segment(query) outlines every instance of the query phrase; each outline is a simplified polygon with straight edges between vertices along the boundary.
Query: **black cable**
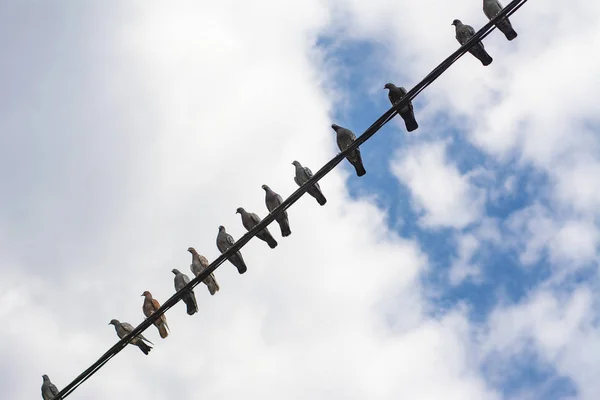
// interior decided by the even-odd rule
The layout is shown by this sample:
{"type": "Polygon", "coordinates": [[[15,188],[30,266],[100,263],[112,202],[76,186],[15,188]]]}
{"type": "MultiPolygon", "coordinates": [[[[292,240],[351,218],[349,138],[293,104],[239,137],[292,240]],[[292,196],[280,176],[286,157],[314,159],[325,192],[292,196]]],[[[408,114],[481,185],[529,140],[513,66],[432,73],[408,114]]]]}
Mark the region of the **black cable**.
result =
{"type": "Polygon", "coordinates": [[[351,152],[370,138],[389,121],[405,106],[423,90],[434,81],[475,44],[487,36],[495,27],[495,23],[501,19],[510,16],[529,0],[513,0],[494,18],[485,25],[470,39],[441,63],[413,88],[406,95],[379,118],[345,150],[337,155],[316,172],[310,180],[294,192],[279,206],[270,213],[258,224],[251,230],[244,235],[229,249],[218,257],[201,273],[192,280],[181,290],[177,292],[170,298],[153,314],[136,327],[133,331],[114,345],[93,364],[59,392],[53,399],[62,400],[72,393],[76,388],[88,379],[126,346],[131,339],[141,333],[163,314],[176,304],[187,290],[192,289],[207,277],[232,255],[239,250],[259,232],[272,222],[300,198],[313,184],[317,182],[332,170],[351,152]]]}

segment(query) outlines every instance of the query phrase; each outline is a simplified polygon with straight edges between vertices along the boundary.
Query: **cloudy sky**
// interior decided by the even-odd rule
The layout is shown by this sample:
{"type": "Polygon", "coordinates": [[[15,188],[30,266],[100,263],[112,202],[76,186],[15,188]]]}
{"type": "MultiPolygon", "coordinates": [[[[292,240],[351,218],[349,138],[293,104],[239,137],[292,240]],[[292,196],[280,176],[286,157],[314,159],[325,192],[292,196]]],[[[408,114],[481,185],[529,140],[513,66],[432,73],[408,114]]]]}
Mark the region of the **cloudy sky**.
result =
{"type": "MultiPolygon", "coordinates": [[[[600,240],[600,74],[600,4],[587,0],[531,0],[511,18],[519,37],[510,43],[496,30],[484,42],[494,61],[488,68],[467,54],[413,102],[420,128],[408,135],[398,116],[361,148],[368,174],[358,179],[346,161],[320,182],[328,203],[321,208],[312,197],[303,197],[289,212],[292,235],[282,239],[276,224],[271,229],[280,245],[274,250],[254,239],[243,250],[249,271],[241,277],[229,262],[215,272],[221,290],[212,298],[203,284],[196,289],[200,312],[190,318],[180,303],[167,314],[172,333],[163,341],[152,326],[145,335],[157,345],[147,357],[130,345],[74,393],[70,399],[344,399],[477,400],[596,399],[600,389],[600,325],[598,255],[600,240]]],[[[480,0],[418,0],[163,1],[0,0],[0,173],[2,188],[0,215],[0,384],[4,399],[38,399],[43,373],[61,389],[118,340],[109,322],[113,317],[136,325],[143,320],[141,292],[149,289],[161,303],[174,293],[172,268],[189,273],[190,245],[211,260],[219,254],[214,241],[221,224],[237,239],[244,233],[236,207],[265,215],[263,183],[286,197],[296,189],[291,161],[298,160],[315,171],[337,153],[331,122],[360,133],[389,108],[384,83],[391,82],[411,88],[458,46],[451,23],[456,17],[478,29],[486,23],[480,0]]]]}

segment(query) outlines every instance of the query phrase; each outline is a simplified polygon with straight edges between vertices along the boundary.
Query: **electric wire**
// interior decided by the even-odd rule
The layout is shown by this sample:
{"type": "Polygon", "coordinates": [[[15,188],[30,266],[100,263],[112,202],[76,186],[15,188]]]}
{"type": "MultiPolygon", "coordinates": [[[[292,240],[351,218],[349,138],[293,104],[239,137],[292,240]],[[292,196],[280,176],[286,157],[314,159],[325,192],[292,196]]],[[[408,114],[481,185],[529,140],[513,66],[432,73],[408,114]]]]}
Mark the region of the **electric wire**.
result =
{"type": "Polygon", "coordinates": [[[233,254],[238,251],[258,233],[273,221],[306,193],[308,189],[331,171],[351,152],[369,139],[387,123],[405,106],[444,72],[473,46],[492,32],[497,21],[511,15],[529,0],[513,0],[498,14],[478,31],[465,43],[443,61],[396,103],[369,127],[347,148],[335,156],[311,177],[305,184],[300,187],[252,229],[242,236],[229,249],[214,260],[210,265],[183,288],[172,296],[154,313],[137,326],[132,332],[120,340],[107,351],[95,362],[61,390],[53,399],[58,400],[64,399],[94,374],[116,355],[125,348],[130,340],[147,329],[150,325],[179,301],[187,290],[192,289],[205,279],[233,254]]]}

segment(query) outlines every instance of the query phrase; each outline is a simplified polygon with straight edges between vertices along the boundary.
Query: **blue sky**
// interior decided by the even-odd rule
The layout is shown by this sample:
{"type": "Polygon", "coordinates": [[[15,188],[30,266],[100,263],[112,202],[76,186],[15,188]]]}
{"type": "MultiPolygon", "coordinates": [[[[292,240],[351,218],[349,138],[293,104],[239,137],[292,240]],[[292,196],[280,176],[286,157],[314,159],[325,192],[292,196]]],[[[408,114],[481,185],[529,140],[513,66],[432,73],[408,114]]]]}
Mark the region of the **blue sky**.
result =
{"type": "MultiPolygon", "coordinates": [[[[242,251],[249,270],[242,277],[227,263],[214,273],[222,290],[212,297],[202,284],[195,289],[200,312],[190,318],[179,305],[167,313],[171,334],[162,340],[152,328],[144,334],[156,344],[148,357],[130,345],[76,391],[73,398],[216,399],[351,399],[472,400],[597,399],[600,369],[598,250],[600,243],[600,146],[598,121],[600,6],[585,0],[573,1],[567,10],[556,0],[530,1],[511,18],[519,37],[511,42],[495,31],[484,42],[495,61],[486,68],[467,53],[413,102],[420,129],[407,135],[398,116],[361,148],[367,174],[359,180],[346,161],[320,182],[328,204],[321,208],[312,197],[302,198],[288,211],[292,235],[283,239],[276,224],[270,229],[279,244],[275,250],[254,239],[242,251]]],[[[337,152],[332,122],[361,133],[390,106],[384,84],[390,81],[409,89],[458,46],[451,23],[457,17],[479,29],[486,21],[478,2],[316,0],[200,3],[184,0],[168,3],[134,1],[96,4],[69,2],[48,8],[35,2],[0,2],[0,41],[6,51],[0,66],[1,86],[8,90],[0,116],[0,174],[6,194],[0,217],[0,313],[8,323],[0,324],[0,385],[8,399],[26,399],[38,397],[42,373],[62,388],[118,340],[109,322],[113,317],[136,325],[143,320],[141,292],[148,289],[161,304],[173,293],[172,268],[191,275],[189,245],[212,261],[219,254],[214,241],[220,224],[236,239],[246,232],[235,212],[238,206],[265,216],[263,183],[285,197],[296,189],[291,161],[298,160],[315,171],[337,152]]]]}
{"type": "MultiPolygon", "coordinates": [[[[390,169],[389,160],[395,157],[398,148],[404,146],[409,134],[398,115],[393,122],[385,126],[375,137],[362,147],[363,158],[369,174],[366,179],[359,179],[351,173],[348,183],[350,193],[357,198],[366,195],[376,197],[378,205],[386,210],[388,226],[402,236],[416,238],[426,253],[433,268],[422,277],[425,286],[436,293],[430,297],[434,313],[442,313],[459,305],[468,305],[470,320],[475,324],[483,324],[500,303],[518,304],[552,275],[546,255],[525,270],[519,259],[519,252],[513,248],[506,249],[489,243],[479,248],[468,261],[479,265],[482,274],[478,280],[467,279],[456,285],[448,284],[448,272],[459,255],[456,241],[458,232],[453,229],[429,229],[419,224],[419,213],[410,201],[410,188],[398,181],[390,169]]],[[[460,118],[442,110],[424,119],[419,113],[425,105],[419,97],[414,103],[416,116],[425,142],[432,139],[450,139],[446,154],[463,175],[481,166],[493,175],[492,179],[481,178],[476,185],[488,191],[493,190],[509,176],[515,184],[512,191],[496,199],[488,199],[485,204],[485,216],[501,221],[507,219],[512,213],[536,202],[546,207],[552,207],[544,194],[550,184],[547,175],[529,165],[515,166],[516,153],[503,163],[489,156],[469,142],[460,126],[460,118]],[[433,124],[438,125],[437,133],[429,134],[426,130],[433,124]]],[[[409,82],[401,73],[396,75],[379,62],[390,49],[385,43],[371,40],[347,40],[343,38],[327,37],[319,40],[319,46],[326,55],[327,62],[341,64],[343,72],[336,76],[335,86],[346,88],[345,101],[332,111],[332,119],[337,123],[353,130],[358,135],[389,107],[386,90],[381,90],[377,98],[372,86],[374,77],[383,77],[380,86],[392,82],[409,89],[417,82],[409,82]]],[[[488,381],[508,397],[529,394],[532,398],[559,399],[577,395],[577,388],[571,380],[530,352],[511,360],[509,373],[499,380],[490,373],[488,381]]],[[[570,282],[563,282],[567,291],[570,283],[580,284],[595,279],[595,262],[593,271],[588,270],[574,276],[570,282]]],[[[485,377],[488,363],[496,363],[493,357],[481,366],[485,377]]]]}

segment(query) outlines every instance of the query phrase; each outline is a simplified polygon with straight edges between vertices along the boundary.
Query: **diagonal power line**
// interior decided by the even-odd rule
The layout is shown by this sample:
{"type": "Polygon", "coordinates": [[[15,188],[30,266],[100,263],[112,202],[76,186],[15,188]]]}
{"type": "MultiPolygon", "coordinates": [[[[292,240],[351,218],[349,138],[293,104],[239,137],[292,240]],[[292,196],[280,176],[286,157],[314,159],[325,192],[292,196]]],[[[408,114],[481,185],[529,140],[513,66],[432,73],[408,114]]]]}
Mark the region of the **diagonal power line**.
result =
{"type": "Polygon", "coordinates": [[[270,213],[258,224],[243,236],[229,249],[218,257],[201,273],[187,284],[185,288],[177,292],[172,296],[154,313],[137,326],[133,331],[114,345],[93,364],[60,391],[53,399],[60,400],[65,398],[101,368],[124,348],[132,338],[146,330],[150,325],[179,301],[187,290],[192,289],[207,277],[232,255],[239,250],[247,243],[260,231],[276,219],[275,218],[286,210],[306,193],[308,189],[331,171],[351,152],[369,139],[397,114],[399,109],[405,106],[443,73],[475,44],[490,34],[495,27],[495,22],[514,13],[529,0],[513,0],[495,17],[485,25],[471,38],[435,68],[397,103],[387,111],[368,128],[345,150],[337,155],[316,172],[310,180],[294,192],[279,206],[270,213]]]}

